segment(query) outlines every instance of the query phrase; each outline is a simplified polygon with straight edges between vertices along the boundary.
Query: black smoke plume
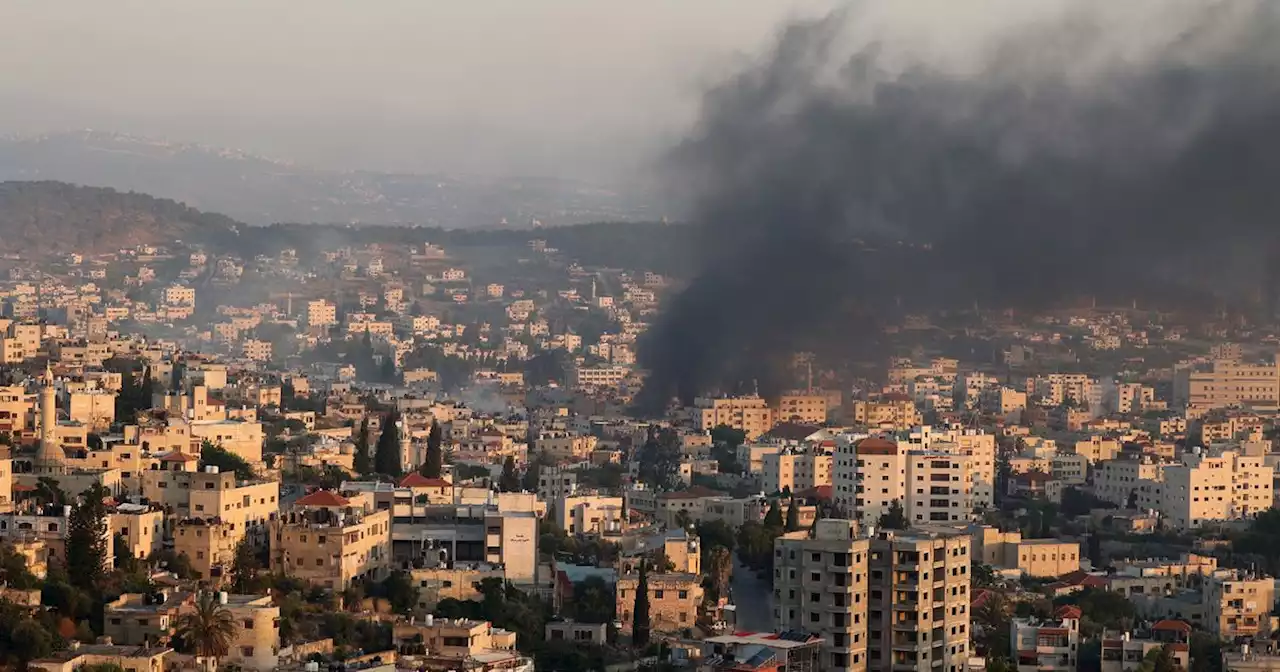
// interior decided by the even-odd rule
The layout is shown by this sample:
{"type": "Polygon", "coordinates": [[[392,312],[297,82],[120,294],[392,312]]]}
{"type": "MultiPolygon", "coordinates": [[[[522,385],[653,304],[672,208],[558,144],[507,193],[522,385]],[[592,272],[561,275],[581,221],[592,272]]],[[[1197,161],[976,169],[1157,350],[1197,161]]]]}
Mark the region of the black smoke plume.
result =
{"type": "Polygon", "coordinates": [[[957,63],[919,58],[889,38],[848,47],[846,37],[861,15],[853,9],[784,29],[768,58],[708,92],[695,131],[670,154],[669,172],[692,199],[701,269],[684,291],[672,299],[640,345],[641,364],[651,372],[640,403],[656,409],[674,396],[779,384],[782,366],[795,351],[874,353],[886,318],[898,310],[986,304],[1035,310],[1087,295],[1103,300],[1158,299],[1172,303],[1205,291],[1228,299],[1259,294],[1280,220],[1280,10],[1275,2],[1149,3],[1148,15],[1117,29],[1100,4],[1073,3],[1067,11],[992,33],[957,63]]]}

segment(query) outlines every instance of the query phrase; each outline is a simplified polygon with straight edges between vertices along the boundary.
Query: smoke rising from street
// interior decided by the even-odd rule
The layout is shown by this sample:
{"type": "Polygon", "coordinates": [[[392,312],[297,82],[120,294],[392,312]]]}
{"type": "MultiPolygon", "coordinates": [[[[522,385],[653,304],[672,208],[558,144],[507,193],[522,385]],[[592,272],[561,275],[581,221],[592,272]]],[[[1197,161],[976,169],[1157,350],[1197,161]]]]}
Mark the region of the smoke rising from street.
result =
{"type": "Polygon", "coordinates": [[[1178,302],[1193,293],[1255,301],[1276,235],[1280,184],[1280,4],[1250,1],[1209,3],[1040,3],[1041,12],[1020,12],[966,40],[926,39],[913,29],[922,19],[893,16],[900,3],[869,3],[785,28],[767,57],[706,93],[699,123],[663,166],[693,206],[701,268],[685,291],[673,298],[641,344],[641,364],[651,372],[640,405],[659,409],[667,399],[759,384],[763,392],[784,383],[781,368],[797,350],[869,356],[882,338],[881,324],[899,310],[973,304],[1038,309],[1086,296],[1178,302]]]}

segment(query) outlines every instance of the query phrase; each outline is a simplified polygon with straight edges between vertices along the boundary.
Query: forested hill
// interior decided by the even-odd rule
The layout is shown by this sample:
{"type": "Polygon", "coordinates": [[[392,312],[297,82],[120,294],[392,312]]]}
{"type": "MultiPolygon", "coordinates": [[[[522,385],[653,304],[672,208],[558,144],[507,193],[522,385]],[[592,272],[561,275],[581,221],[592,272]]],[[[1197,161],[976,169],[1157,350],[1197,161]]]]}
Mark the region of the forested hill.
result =
{"type": "Polygon", "coordinates": [[[79,186],[60,182],[0,182],[0,251],[34,256],[45,253],[67,252],[100,253],[141,244],[172,244],[175,240],[221,247],[233,246],[242,224],[222,215],[200,212],[175,201],[105,188],[79,186]]]}
{"type": "Polygon", "coordinates": [[[541,239],[567,259],[591,266],[647,269],[680,275],[689,269],[693,230],[690,226],[652,222],[607,222],[536,229],[459,230],[422,227],[283,224],[261,227],[249,226],[221,214],[202,212],[175,201],[111,189],[45,181],[41,182],[0,182],[0,253],[20,253],[26,256],[63,252],[105,253],[141,244],[170,245],[177,241],[206,246],[210,251],[248,257],[293,248],[306,255],[343,246],[357,247],[373,243],[389,245],[421,245],[428,242],[449,248],[468,247],[511,248],[512,259],[526,251],[530,239],[541,239]]]}

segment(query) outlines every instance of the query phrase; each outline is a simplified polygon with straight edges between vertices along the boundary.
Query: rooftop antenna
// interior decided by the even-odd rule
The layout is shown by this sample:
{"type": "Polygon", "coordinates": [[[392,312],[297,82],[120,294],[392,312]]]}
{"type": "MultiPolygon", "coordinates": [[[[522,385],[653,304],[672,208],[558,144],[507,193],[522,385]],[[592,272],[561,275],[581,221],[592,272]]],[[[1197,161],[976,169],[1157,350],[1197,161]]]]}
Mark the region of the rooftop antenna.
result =
{"type": "Polygon", "coordinates": [[[813,382],[812,361],[811,359],[806,362],[807,366],[807,394],[812,395],[813,391],[813,382]]]}
{"type": "Polygon", "coordinates": [[[753,396],[759,397],[758,386],[758,380],[753,378],[753,396]]]}

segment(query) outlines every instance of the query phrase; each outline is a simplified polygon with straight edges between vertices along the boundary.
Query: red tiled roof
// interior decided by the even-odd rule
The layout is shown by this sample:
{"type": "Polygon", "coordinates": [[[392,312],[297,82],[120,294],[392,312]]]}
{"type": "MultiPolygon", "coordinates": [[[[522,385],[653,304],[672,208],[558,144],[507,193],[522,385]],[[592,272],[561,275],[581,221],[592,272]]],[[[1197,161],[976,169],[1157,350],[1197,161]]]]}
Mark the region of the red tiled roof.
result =
{"type": "Polygon", "coordinates": [[[1062,619],[1080,619],[1082,614],[1081,610],[1077,607],[1070,605],[1064,605],[1055,611],[1055,617],[1062,619]]]}
{"type": "Polygon", "coordinates": [[[331,491],[325,490],[318,490],[297,500],[296,505],[301,506],[336,507],[347,506],[351,501],[331,491]]]}
{"type": "Polygon", "coordinates": [[[1189,632],[1193,629],[1189,624],[1183,621],[1166,619],[1158,622],[1151,626],[1153,630],[1177,631],[1182,632],[1189,632]]]}
{"type": "Polygon", "coordinates": [[[871,437],[859,441],[855,446],[855,453],[860,455],[864,454],[875,455],[896,455],[898,451],[898,447],[896,443],[879,437],[871,437]]]}
{"type": "Polygon", "coordinates": [[[417,472],[412,472],[406,476],[398,483],[398,487],[453,487],[450,482],[441,478],[428,478],[417,472]]]}
{"type": "Polygon", "coordinates": [[[198,460],[198,457],[186,454],[179,451],[173,451],[159,458],[160,461],[165,462],[185,462],[198,460]]]}
{"type": "Polygon", "coordinates": [[[32,492],[36,490],[36,487],[22,484],[15,484],[11,487],[13,492],[32,492]]]}
{"type": "Polygon", "coordinates": [[[1013,475],[1014,481],[1029,483],[1044,483],[1053,480],[1052,475],[1037,471],[1032,471],[1013,475]]]}
{"type": "Polygon", "coordinates": [[[833,493],[833,486],[829,485],[820,485],[804,490],[796,495],[802,498],[810,498],[828,501],[832,499],[833,493]]]}

